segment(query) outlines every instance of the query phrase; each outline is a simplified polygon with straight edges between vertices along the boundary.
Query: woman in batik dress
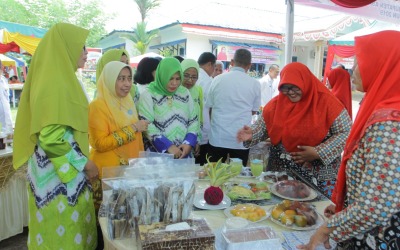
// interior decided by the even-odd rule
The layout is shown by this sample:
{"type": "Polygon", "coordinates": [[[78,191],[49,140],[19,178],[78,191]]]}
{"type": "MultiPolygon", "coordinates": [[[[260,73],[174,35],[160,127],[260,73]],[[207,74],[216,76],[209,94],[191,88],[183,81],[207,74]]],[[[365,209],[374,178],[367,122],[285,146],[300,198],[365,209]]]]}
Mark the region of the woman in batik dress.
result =
{"type": "Polygon", "coordinates": [[[298,63],[292,63],[285,66],[281,72],[279,87],[280,94],[271,100],[263,109],[263,114],[251,128],[246,126],[238,132],[238,141],[245,141],[244,146],[250,147],[270,137],[271,141],[270,154],[268,164],[268,171],[286,171],[296,179],[301,180],[315,188],[327,197],[331,197],[341,159],[341,154],[352,123],[347,111],[337,98],[324,86],[320,82],[305,65],[298,63]]]}
{"type": "Polygon", "coordinates": [[[325,215],[329,218],[316,232],[311,238],[309,244],[299,247],[303,249],[314,249],[319,244],[329,245],[329,237],[338,243],[338,249],[353,250],[396,250],[400,249],[400,152],[400,66],[399,62],[400,58],[400,31],[383,31],[372,34],[355,38],[355,62],[353,68],[352,80],[357,90],[365,93],[364,99],[358,112],[345,147],[343,158],[332,199],[335,204],[325,208],[325,215]]]}
{"type": "Polygon", "coordinates": [[[175,158],[180,158],[191,157],[191,151],[197,144],[198,118],[192,97],[187,89],[182,86],[183,73],[179,61],[174,58],[164,58],[157,67],[155,79],[142,94],[139,103],[139,117],[150,122],[147,133],[148,138],[153,145],[152,150],[157,152],[173,154],[175,158]]]}
{"type": "Polygon", "coordinates": [[[98,173],[96,165],[87,158],[89,153],[88,134],[88,100],[83,88],[75,74],[76,69],[84,66],[87,56],[85,41],[89,31],[70,24],[59,23],[53,26],[42,39],[37,48],[32,60],[27,80],[22,94],[16,121],[13,158],[15,169],[28,162],[28,174],[29,231],[28,244],[29,249],[95,249],[97,244],[97,237],[95,217],[90,179],[97,178],[98,173]]]}

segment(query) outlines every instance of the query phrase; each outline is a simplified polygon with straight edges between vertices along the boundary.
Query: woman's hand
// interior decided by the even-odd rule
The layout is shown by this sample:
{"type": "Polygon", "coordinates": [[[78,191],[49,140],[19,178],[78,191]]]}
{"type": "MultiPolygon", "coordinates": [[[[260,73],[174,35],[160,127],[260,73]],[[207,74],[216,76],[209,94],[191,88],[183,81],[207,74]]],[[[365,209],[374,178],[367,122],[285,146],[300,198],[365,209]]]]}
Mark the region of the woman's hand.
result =
{"type": "Polygon", "coordinates": [[[302,164],[305,162],[310,162],[317,159],[321,159],[320,158],[315,148],[310,146],[297,146],[298,150],[299,149],[301,150],[298,152],[294,152],[290,153],[291,156],[293,161],[297,164],[302,164]]]}
{"type": "Polygon", "coordinates": [[[324,216],[327,218],[329,218],[333,215],[335,214],[336,205],[333,204],[329,205],[329,206],[325,208],[324,212],[324,216]]]}
{"type": "Polygon", "coordinates": [[[191,150],[192,150],[192,146],[188,144],[181,144],[179,147],[179,148],[182,152],[181,157],[180,155],[180,159],[184,158],[185,157],[189,154],[190,154],[191,150]]]}
{"type": "Polygon", "coordinates": [[[174,155],[175,160],[176,159],[180,158],[183,152],[182,153],[181,149],[174,145],[172,145],[168,148],[167,152],[174,155]]]}
{"type": "Polygon", "coordinates": [[[248,141],[252,139],[252,135],[253,131],[252,132],[252,128],[246,125],[238,131],[236,136],[238,143],[245,141],[248,141]]]}
{"type": "Polygon", "coordinates": [[[317,230],[312,236],[308,244],[302,245],[297,246],[298,249],[313,250],[319,245],[323,243],[326,249],[330,249],[331,247],[329,243],[329,233],[333,231],[331,228],[327,228],[326,223],[324,223],[321,227],[317,229],[317,230]]]}
{"type": "Polygon", "coordinates": [[[196,156],[196,157],[200,155],[200,145],[201,144],[197,143],[194,150],[194,156],[196,156]]]}
{"type": "Polygon", "coordinates": [[[93,181],[97,179],[99,174],[98,169],[94,162],[90,160],[88,160],[84,168],[84,173],[85,171],[86,175],[90,181],[93,181]]]}
{"type": "Polygon", "coordinates": [[[133,123],[133,128],[138,132],[142,132],[147,131],[148,127],[148,126],[150,122],[146,120],[141,120],[137,121],[134,125],[133,123]]]}

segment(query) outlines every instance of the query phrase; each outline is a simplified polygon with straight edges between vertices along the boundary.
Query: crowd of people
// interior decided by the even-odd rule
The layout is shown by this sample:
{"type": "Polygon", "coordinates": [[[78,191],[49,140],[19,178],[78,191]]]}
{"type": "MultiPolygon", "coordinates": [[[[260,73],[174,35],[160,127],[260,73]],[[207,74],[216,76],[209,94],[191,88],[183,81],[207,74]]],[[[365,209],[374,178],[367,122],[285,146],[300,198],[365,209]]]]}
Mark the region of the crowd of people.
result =
{"type": "Polygon", "coordinates": [[[334,239],[342,249],[398,249],[400,243],[398,226],[400,222],[399,199],[400,98],[399,71],[400,47],[397,42],[400,38],[400,32],[390,31],[381,32],[356,39],[356,60],[351,78],[358,91],[366,93],[354,123],[352,125],[350,77],[342,70],[333,70],[329,76],[329,89],[302,63],[289,63],[280,70],[279,65],[271,65],[263,78],[259,81],[247,75],[251,66],[252,54],[246,49],[236,50],[228,73],[212,52],[204,52],[197,58],[143,58],[135,73],[129,65],[129,53],[120,49],[107,51],[101,58],[97,68],[97,94],[90,101],[81,82],[76,78],[75,71],[84,65],[87,55],[85,44],[88,31],[73,25],[60,23],[52,27],[42,39],[33,58],[21,98],[14,133],[14,167],[18,168],[28,162],[29,224],[29,249],[46,248],[53,249],[68,245],[78,249],[101,249],[101,232],[96,224],[96,213],[102,198],[100,183],[103,168],[127,165],[130,158],[135,158],[143,150],[171,154],[177,159],[192,157],[201,165],[206,164],[208,155],[212,161],[230,158],[240,158],[245,167],[249,161],[249,148],[263,141],[270,141],[269,170],[286,171],[296,179],[305,180],[333,202],[325,211],[328,219],[316,232],[307,245],[298,246],[302,249],[313,249],[320,244],[329,245],[329,238],[334,239]],[[255,123],[251,124],[252,116],[260,111],[261,106],[262,112],[255,123]]]}

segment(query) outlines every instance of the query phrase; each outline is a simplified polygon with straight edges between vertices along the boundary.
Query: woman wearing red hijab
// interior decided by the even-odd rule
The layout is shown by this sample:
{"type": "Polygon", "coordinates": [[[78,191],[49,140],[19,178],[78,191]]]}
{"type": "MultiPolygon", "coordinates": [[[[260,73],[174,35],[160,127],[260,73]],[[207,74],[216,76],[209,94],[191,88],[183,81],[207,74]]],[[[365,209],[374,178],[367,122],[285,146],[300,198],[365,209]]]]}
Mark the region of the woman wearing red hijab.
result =
{"type": "Polygon", "coordinates": [[[332,93],[338,98],[345,107],[351,118],[352,116],[352,106],[351,89],[350,74],[344,69],[340,67],[334,69],[329,73],[328,80],[328,88],[330,88],[332,93]]]}
{"type": "Polygon", "coordinates": [[[281,72],[279,88],[280,94],[271,100],[264,108],[262,117],[251,128],[246,126],[238,131],[237,137],[238,141],[245,141],[244,146],[250,147],[270,137],[272,143],[268,165],[270,171],[286,171],[299,178],[315,185],[325,196],[330,197],[332,193],[341,159],[341,154],[351,126],[351,120],[343,105],[332,94],[311,72],[306,66],[300,63],[292,63],[285,66],[281,72]]]}
{"type": "Polygon", "coordinates": [[[339,171],[337,183],[332,198],[336,206],[332,205],[325,210],[325,214],[334,213],[325,224],[320,227],[310,240],[309,245],[298,247],[304,249],[313,249],[320,243],[326,243],[329,237],[336,241],[342,249],[384,249],[389,250],[400,249],[400,190],[399,186],[400,174],[400,66],[398,62],[400,58],[400,31],[384,31],[369,35],[355,38],[355,52],[356,58],[352,80],[358,91],[365,92],[365,95],[345,147],[343,160],[339,171]]]}

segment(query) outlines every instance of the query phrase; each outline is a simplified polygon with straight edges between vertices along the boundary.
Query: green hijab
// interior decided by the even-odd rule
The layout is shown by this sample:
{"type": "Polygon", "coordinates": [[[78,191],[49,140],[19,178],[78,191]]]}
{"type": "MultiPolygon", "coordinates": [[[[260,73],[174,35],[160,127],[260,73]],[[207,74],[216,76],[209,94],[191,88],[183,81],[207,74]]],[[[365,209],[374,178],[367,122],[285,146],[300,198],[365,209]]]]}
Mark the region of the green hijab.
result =
{"type": "Polygon", "coordinates": [[[83,153],[87,156],[89,151],[88,136],[88,101],[80,83],[75,74],[78,67],[78,62],[87,38],[89,31],[71,24],[59,23],[51,27],[40,42],[32,59],[28,74],[21,97],[16,120],[14,135],[13,160],[14,168],[18,168],[26,162],[33,153],[38,138],[37,134],[46,126],[56,124],[70,126],[74,131],[74,137],[83,153]]]}
{"type": "Polygon", "coordinates": [[[105,65],[110,62],[113,61],[120,61],[123,54],[125,54],[128,58],[129,60],[129,53],[124,49],[111,49],[104,53],[100,59],[99,60],[96,66],[96,82],[99,79],[105,65]]]}
{"type": "MultiPolygon", "coordinates": [[[[203,108],[203,95],[202,88],[198,85],[194,85],[189,91],[193,99],[194,98],[195,98],[197,95],[200,100],[200,105],[199,103],[200,109],[199,116],[199,120],[202,125],[203,121],[203,116],[202,112],[203,108]]],[[[192,59],[184,59],[181,63],[181,64],[183,75],[185,71],[190,68],[195,68],[197,72],[197,78],[199,75],[199,65],[196,60],[192,59]]]]}
{"type": "Polygon", "coordinates": [[[184,59],[181,63],[182,70],[184,73],[187,69],[191,68],[195,68],[197,71],[197,77],[199,74],[199,65],[196,60],[192,59],[184,59]]]}
{"type": "Polygon", "coordinates": [[[172,57],[168,57],[161,60],[156,70],[155,80],[149,84],[148,88],[150,91],[161,95],[170,96],[174,95],[176,91],[174,92],[169,92],[166,88],[172,76],[177,72],[179,72],[181,79],[181,84],[183,79],[183,74],[182,69],[180,63],[177,59],[172,57]]]}

